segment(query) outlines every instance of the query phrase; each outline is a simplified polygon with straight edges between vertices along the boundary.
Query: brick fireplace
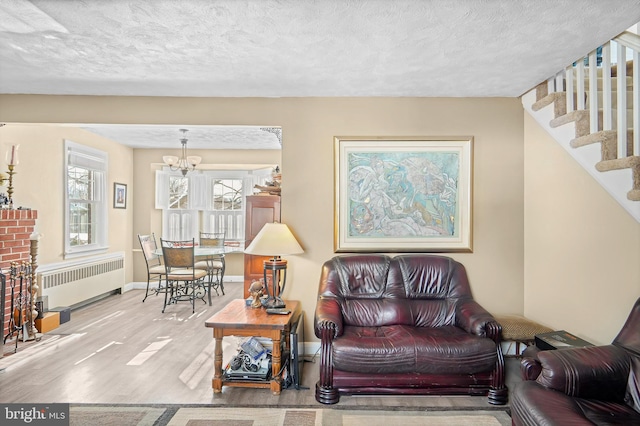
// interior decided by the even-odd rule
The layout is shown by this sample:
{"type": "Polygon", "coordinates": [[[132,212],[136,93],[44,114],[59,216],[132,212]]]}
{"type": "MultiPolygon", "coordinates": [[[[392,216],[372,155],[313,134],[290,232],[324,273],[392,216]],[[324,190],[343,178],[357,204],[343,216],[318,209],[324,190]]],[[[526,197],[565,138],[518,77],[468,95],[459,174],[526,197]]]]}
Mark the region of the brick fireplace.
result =
{"type": "MultiPolygon", "coordinates": [[[[37,216],[37,210],[6,210],[4,209],[0,211],[0,272],[8,274],[10,263],[15,262],[30,261],[30,236],[34,232],[37,216]]],[[[8,280],[5,300],[0,302],[4,303],[4,315],[2,319],[2,341],[8,332],[11,302],[8,280]]]]}

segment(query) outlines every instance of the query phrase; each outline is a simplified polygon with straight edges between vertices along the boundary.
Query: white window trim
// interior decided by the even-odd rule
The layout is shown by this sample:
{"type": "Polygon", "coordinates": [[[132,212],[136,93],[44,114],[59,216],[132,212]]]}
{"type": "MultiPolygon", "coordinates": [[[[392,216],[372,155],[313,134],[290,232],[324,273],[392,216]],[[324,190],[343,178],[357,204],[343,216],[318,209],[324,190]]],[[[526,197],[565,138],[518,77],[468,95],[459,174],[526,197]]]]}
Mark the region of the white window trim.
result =
{"type": "MultiPolygon", "coordinates": [[[[246,196],[253,194],[254,184],[261,184],[271,176],[271,168],[265,168],[256,170],[213,170],[193,171],[188,173],[189,183],[189,209],[179,210],[171,210],[175,212],[179,211],[192,217],[190,235],[185,239],[199,238],[199,230],[205,232],[209,231],[208,217],[211,211],[207,207],[212,204],[209,196],[211,189],[211,182],[215,179],[243,179],[243,194],[246,204],[246,196]]],[[[173,172],[165,167],[156,172],[156,187],[155,208],[162,210],[162,237],[169,235],[168,201],[169,202],[168,177],[173,175],[181,176],[181,172],[173,172]]],[[[242,230],[244,231],[245,212],[242,210],[242,230]]]]}
{"type": "Polygon", "coordinates": [[[64,255],[65,259],[106,252],[108,248],[108,190],[107,186],[108,178],[108,153],[76,143],[69,140],[65,140],[64,147],[64,246],[64,255]],[[100,183],[98,189],[99,202],[97,204],[97,213],[99,217],[96,223],[99,227],[96,231],[96,243],[84,246],[71,246],[69,236],[70,204],[68,189],[68,167],[73,164],[70,160],[70,153],[76,154],[80,156],[85,156],[98,163],[96,170],[102,174],[100,183]]]}

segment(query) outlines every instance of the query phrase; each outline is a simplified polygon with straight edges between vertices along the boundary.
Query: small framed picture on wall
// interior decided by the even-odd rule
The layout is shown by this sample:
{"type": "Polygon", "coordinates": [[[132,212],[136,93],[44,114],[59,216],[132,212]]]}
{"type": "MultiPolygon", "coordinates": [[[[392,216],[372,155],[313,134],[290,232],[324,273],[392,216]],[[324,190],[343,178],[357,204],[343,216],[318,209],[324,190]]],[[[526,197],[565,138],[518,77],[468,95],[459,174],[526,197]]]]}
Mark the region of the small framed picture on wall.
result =
{"type": "Polygon", "coordinates": [[[114,194],[113,207],[115,208],[126,209],[127,191],[127,185],[119,183],[114,183],[114,194]]]}

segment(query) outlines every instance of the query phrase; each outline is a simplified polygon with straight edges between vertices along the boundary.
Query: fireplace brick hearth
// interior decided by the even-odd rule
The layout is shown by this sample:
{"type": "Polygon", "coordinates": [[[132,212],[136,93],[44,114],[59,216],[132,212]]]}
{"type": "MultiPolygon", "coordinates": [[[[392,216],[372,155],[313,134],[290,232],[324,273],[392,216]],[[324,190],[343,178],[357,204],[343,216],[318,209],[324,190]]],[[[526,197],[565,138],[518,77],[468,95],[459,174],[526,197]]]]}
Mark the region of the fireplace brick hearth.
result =
{"type": "MultiPolygon", "coordinates": [[[[14,262],[30,261],[30,237],[34,230],[38,214],[36,210],[14,210],[0,209],[0,272],[7,274],[12,261],[14,262]]],[[[3,338],[7,334],[8,330],[10,310],[10,294],[8,290],[4,302],[4,311],[5,315],[2,319],[2,334],[3,338]]]]}

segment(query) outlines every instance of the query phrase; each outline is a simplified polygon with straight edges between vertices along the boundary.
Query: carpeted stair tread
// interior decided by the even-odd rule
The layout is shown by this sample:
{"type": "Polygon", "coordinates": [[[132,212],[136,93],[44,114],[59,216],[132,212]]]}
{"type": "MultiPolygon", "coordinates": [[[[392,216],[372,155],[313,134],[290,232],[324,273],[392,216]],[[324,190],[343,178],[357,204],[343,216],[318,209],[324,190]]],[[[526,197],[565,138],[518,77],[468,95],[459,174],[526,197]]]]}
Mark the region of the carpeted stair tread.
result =
{"type": "Polygon", "coordinates": [[[550,122],[550,126],[553,128],[559,127],[565,124],[575,122],[586,119],[588,122],[589,118],[589,110],[576,110],[555,118],[550,122]]]}
{"type": "MultiPolygon", "coordinates": [[[[566,101],[564,92],[554,92],[543,97],[537,101],[532,105],[532,110],[538,111],[545,107],[554,103],[558,104],[564,100],[566,105],[566,101]]],[[[563,113],[559,115],[564,115],[563,113]]],[[[566,107],[565,110],[566,113],[566,107]]]]}
{"type": "MultiPolygon", "coordinates": [[[[613,160],[617,158],[617,143],[618,145],[617,136],[617,130],[607,130],[605,131],[601,131],[576,138],[570,141],[570,146],[573,148],[578,148],[596,143],[600,143],[602,148],[601,160],[613,160]]],[[[626,148],[628,153],[633,153],[633,133],[632,129],[627,129],[627,144],[626,148]]]]}
{"type": "Polygon", "coordinates": [[[577,111],[573,111],[563,115],[557,117],[550,121],[550,126],[553,128],[559,127],[566,124],[574,123],[575,127],[575,137],[577,138],[588,135],[590,132],[590,119],[588,110],[579,110],[577,111]]]}
{"type": "MultiPolygon", "coordinates": [[[[633,89],[633,78],[630,76],[626,76],[625,81],[625,85],[628,90],[633,89]]],[[[618,81],[618,77],[611,77],[611,87],[614,91],[617,87],[618,81]]],[[[584,87],[587,91],[589,87],[589,81],[590,81],[589,77],[587,73],[585,73],[585,83],[584,87]]],[[[601,87],[602,83],[599,81],[603,79],[599,75],[596,81],[597,81],[598,87],[601,87]]],[[[574,91],[578,90],[574,85],[574,91]]]]}
{"type": "Polygon", "coordinates": [[[596,164],[596,169],[602,172],[614,170],[618,170],[627,168],[640,167],[640,156],[630,156],[624,158],[611,160],[601,161],[596,164]]]}
{"type": "Polygon", "coordinates": [[[640,201],[640,190],[632,190],[627,193],[627,198],[632,201],[640,201]]]}
{"type": "Polygon", "coordinates": [[[570,142],[570,147],[577,148],[595,143],[606,143],[613,140],[613,141],[617,140],[617,131],[613,130],[608,130],[604,131],[601,131],[576,138],[572,139],[570,142]]]}

